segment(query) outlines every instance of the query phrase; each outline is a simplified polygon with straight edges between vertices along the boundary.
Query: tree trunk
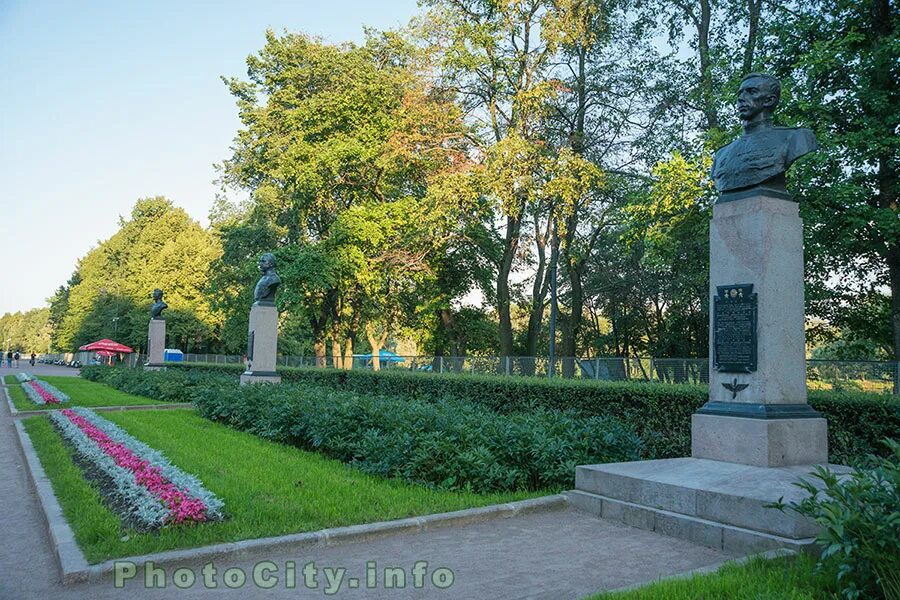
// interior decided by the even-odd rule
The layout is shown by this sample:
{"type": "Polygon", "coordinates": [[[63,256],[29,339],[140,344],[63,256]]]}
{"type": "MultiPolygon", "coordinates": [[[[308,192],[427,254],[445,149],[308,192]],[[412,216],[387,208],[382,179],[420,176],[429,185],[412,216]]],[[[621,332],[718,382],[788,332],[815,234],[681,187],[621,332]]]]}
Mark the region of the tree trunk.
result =
{"type": "Polygon", "coordinates": [[[752,73],[754,56],[762,4],[762,0],[747,0],[748,18],[748,34],[746,44],[744,49],[743,68],[743,76],[752,73]]]}
{"type": "Polygon", "coordinates": [[[326,366],[326,345],[324,339],[314,339],[314,344],[315,366],[318,368],[322,368],[326,366]]]}
{"type": "MultiPolygon", "coordinates": [[[[577,356],[577,340],[580,332],[584,302],[584,292],[582,283],[583,269],[570,265],[568,270],[570,288],[570,313],[562,332],[561,356],[572,358],[577,356]]],[[[563,368],[564,377],[574,377],[574,361],[564,361],[563,368]]],[[[567,255],[566,262],[570,264],[571,257],[567,255]]]]}
{"type": "Polygon", "coordinates": [[[351,370],[353,366],[353,355],[354,337],[350,336],[345,339],[345,345],[343,361],[343,368],[346,370],[351,370]]]}
{"type": "Polygon", "coordinates": [[[376,335],[375,327],[371,323],[366,323],[366,330],[367,338],[371,348],[373,371],[379,371],[381,366],[380,363],[380,351],[386,341],[388,334],[388,330],[386,326],[380,335],[376,335]]]}
{"type": "Polygon", "coordinates": [[[332,338],[332,345],[333,367],[337,369],[343,369],[343,360],[340,340],[336,336],[332,338]]]}
{"type": "Polygon", "coordinates": [[[700,0],[701,16],[697,24],[698,42],[698,48],[700,63],[700,100],[706,123],[706,130],[719,129],[719,121],[714,102],[712,70],[709,42],[709,34],[711,18],[711,11],[710,0],[700,0]]]}
{"type": "Polygon", "coordinates": [[[511,317],[509,279],[518,245],[521,227],[521,219],[517,216],[507,216],[506,232],[503,251],[498,270],[497,289],[497,304],[499,320],[500,352],[502,356],[511,356],[513,352],[513,339],[511,317]]]}
{"type": "MultiPolygon", "coordinates": [[[[549,230],[552,225],[552,214],[548,216],[547,229],[543,234],[540,230],[539,216],[535,215],[535,234],[538,257],[538,262],[535,273],[532,291],[532,296],[526,341],[525,357],[537,357],[537,345],[545,309],[545,303],[549,285],[549,269],[547,269],[546,252],[547,240],[550,234],[549,230]]],[[[524,374],[533,376],[533,364],[531,369],[524,374]]]]}
{"type": "Polygon", "coordinates": [[[309,321],[312,333],[315,359],[315,367],[322,368],[326,366],[326,358],[325,325],[327,321],[327,314],[323,314],[317,317],[310,317],[309,321]]]}

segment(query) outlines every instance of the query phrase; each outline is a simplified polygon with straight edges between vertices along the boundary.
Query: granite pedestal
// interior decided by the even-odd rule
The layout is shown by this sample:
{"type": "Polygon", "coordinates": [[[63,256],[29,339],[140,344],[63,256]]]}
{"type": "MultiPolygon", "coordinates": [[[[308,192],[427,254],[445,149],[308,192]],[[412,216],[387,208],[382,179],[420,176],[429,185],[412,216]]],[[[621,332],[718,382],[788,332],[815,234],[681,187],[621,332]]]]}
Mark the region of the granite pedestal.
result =
{"type": "Polygon", "coordinates": [[[279,383],[281,379],[276,372],[278,321],[278,312],[273,302],[255,302],[251,308],[249,321],[248,344],[248,362],[247,369],[240,377],[241,385],[252,383],[279,383]]]}
{"type": "Polygon", "coordinates": [[[166,335],[166,321],[163,319],[151,319],[149,322],[148,337],[148,360],[144,367],[145,370],[165,370],[164,355],[166,335]]]}
{"type": "MultiPolygon", "coordinates": [[[[784,513],[768,506],[782,498],[787,502],[801,499],[807,493],[793,484],[803,478],[817,483],[810,475],[815,465],[828,463],[827,422],[807,404],[805,350],[802,224],[795,201],[762,193],[715,204],[710,229],[710,337],[709,400],[692,418],[692,457],[576,467],[576,489],[568,493],[572,504],[597,515],[737,554],[745,554],[779,547],[812,548],[817,529],[814,522],[789,510],[784,513]]],[[[831,465],[832,470],[847,472],[848,468],[831,465]]]]}
{"type": "Polygon", "coordinates": [[[827,422],[807,404],[804,316],[803,233],[798,203],[764,194],[715,204],[710,228],[710,337],[709,402],[692,418],[692,457],[771,467],[823,463],[827,462],[827,422]],[[756,369],[743,373],[716,368],[716,326],[713,301],[720,288],[750,283],[756,296],[758,319],[756,331],[756,369]]]}

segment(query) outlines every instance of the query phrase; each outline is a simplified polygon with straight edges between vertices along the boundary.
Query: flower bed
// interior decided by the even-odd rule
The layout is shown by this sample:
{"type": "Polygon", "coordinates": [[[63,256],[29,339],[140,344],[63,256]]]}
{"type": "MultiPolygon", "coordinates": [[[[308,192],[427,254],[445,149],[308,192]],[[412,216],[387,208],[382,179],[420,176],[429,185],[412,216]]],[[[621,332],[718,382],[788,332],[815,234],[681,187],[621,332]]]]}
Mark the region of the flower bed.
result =
{"type": "Polygon", "coordinates": [[[162,454],[131,436],[114,424],[85,408],[78,407],[53,412],[50,416],[66,440],[70,442],[83,460],[100,471],[112,484],[114,498],[108,498],[143,529],[156,529],[171,524],[220,520],[223,516],[223,501],[203,486],[201,481],[171,464],[162,454]]]}
{"type": "Polygon", "coordinates": [[[19,373],[15,373],[15,379],[20,383],[24,383],[32,380],[33,378],[30,374],[23,372],[19,373]]]}
{"type": "Polygon", "coordinates": [[[32,379],[22,383],[22,388],[29,400],[39,405],[50,404],[60,404],[69,400],[68,396],[50,384],[44,381],[36,379],[32,379]]]}

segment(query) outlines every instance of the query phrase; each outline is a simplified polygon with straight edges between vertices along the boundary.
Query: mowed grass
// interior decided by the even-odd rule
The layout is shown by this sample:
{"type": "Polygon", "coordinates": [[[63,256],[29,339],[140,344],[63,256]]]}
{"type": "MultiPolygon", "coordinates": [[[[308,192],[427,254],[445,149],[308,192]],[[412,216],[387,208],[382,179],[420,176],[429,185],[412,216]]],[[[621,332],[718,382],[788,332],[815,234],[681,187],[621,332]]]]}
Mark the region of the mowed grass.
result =
{"type": "Polygon", "coordinates": [[[90,562],[167,550],[409,517],[518,500],[539,495],[531,493],[480,495],[472,493],[441,492],[397,481],[370,476],[319,455],[275,443],[205,420],[189,409],[157,411],[133,411],[102,414],[139,439],[165,454],[173,464],[198,477],[206,487],[224,500],[227,521],[177,527],[150,534],[123,529],[117,516],[104,506],[96,489],[87,483],[47,417],[38,415],[23,421],[78,542],[90,562]]]}
{"type": "MultiPolygon", "coordinates": [[[[125,406],[163,404],[161,401],[122,392],[106,385],[74,377],[56,376],[39,376],[38,378],[49,383],[70,397],[70,402],[63,403],[62,407],[73,406],[97,407],[112,406],[125,406]]],[[[19,410],[48,410],[60,408],[60,405],[38,405],[30,401],[21,388],[21,384],[7,386],[8,391],[15,407],[19,410]]]]}
{"type": "Polygon", "coordinates": [[[599,594],[587,600],[694,600],[701,599],[756,600],[818,600],[839,599],[840,595],[834,585],[835,578],[833,574],[815,572],[816,560],[807,554],[766,560],[758,557],[744,564],[727,564],[717,572],[660,582],[623,592],[599,594]]]}

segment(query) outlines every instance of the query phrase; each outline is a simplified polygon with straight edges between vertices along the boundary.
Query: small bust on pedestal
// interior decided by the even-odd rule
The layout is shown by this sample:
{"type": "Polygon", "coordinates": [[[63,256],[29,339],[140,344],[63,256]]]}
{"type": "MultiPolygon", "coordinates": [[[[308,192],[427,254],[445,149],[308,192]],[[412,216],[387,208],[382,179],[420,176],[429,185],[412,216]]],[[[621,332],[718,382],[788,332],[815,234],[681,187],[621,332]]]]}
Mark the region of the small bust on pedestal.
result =
{"type": "Polygon", "coordinates": [[[167,305],[163,300],[163,292],[159,287],[153,290],[153,298],[154,302],[151,306],[151,319],[162,319],[161,312],[169,307],[167,305]]]}
{"type": "Polygon", "coordinates": [[[274,306],[275,295],[278,287],[281,282],[280,278],[275,270],[276,260],[272,253],[264,253],[260,258],[258,264],[258,268],[263,275],[259,280],[255,287],[254,294],[255,304],[266,306],[274,306]]]}
{"type": "Polygon", "coordinates": [[[163,292],[159,287],[153,290],[153,297],[154,303],[151,305],[148,335],[148,360],[144,367],[147,370],[164,370],[164,357],[166,333],[166,322],[161,313],[169,306],[163,301],[163,292]]]}
{"type": "Polygon", "coordinates": [[[259,258],[258,267],[262,275],[254,289],[254,302],[251,307],[249,319],[247,362],[247,368],[240,379],[242,385],[249,383],[277,383],[281,379],[276,373],[278,314],[275,302],[275,295],[281,281],[275,270],[276,260],[274,254],[266,252],[259,258]]]}
{"type": "Polygon", "coordinates": [[[785,173],[794,161],[804,155],[817,149],[817,143],[813,131],[803,128],[774,127],[772,121],[772,115],[778,105],[781,87],[779,81],[770,75],[751,73],[742,80],[737,97],[737,110],[743,124],[744,134],[716,152],[711,170],[711,175],[719,195],[717,204],[752,196],[765,195],[792,201],[785,187],[785,173]]]}

